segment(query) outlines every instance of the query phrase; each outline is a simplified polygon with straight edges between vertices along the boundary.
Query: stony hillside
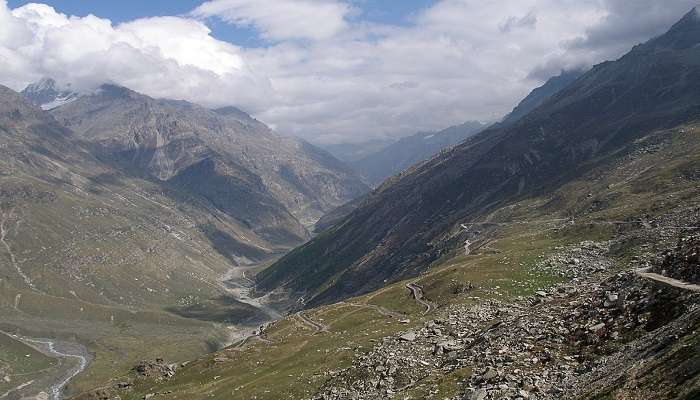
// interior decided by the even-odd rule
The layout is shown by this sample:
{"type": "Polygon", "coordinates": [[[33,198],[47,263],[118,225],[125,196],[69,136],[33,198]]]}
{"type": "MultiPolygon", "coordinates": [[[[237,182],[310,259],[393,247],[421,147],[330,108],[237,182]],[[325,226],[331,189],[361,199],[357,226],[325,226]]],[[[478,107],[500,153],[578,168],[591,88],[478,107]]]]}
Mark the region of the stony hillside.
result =
{"type": "Polygon", "coordinates": [[[477,221],[487,212],[514,202],[554,190],[600,165],[633,152],[635,141],[654,130],[674,126],[700,118],[700,47],[700,22],[694,9],[664,35],[634,48],[619,60],[598,65],[515,124],[486,130],[449,151],[388,181],[364,200],[362,205],[346,218],[305,245],[296,249],[259,275],[258,282],[265,289],[284,288],[303,297],[310,306],[330,302],[376,289],[385,283],[416,275],[467,240],[466,233],[459,234],[460,225],[477,221]]]}

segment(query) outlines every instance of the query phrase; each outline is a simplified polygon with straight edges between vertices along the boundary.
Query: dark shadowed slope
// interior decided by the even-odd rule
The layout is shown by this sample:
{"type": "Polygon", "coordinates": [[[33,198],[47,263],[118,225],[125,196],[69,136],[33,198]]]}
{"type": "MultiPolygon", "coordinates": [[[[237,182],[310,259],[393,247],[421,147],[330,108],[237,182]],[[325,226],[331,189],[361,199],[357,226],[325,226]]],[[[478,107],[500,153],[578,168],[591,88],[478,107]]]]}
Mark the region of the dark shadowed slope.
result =
{"type": "Polygon", "coordinates": [[[551,97],[568,86],[581,76],[586,71],[582,70],[573,70],[569,71],[562,71],[560,75],[551,78],[541,86],[533,90],[503,119],[502,123],[507,125],[512,124],[538,107],[551,97]]]}
{"type": "MultiPolygon", "coordinates": [[[[435,135],[424,133],[415,135],[404,139],[394,147],[390,146],[385,150],[386,145],[382,146],[381,150],[372,153],[366,157],[368,165],[355,163],[354,168],[359,171],[366,169],[383,170],[389,162],[384,160],[394,160],[398,157],[403,157],[403,161],[397,165],[403,165],[410,159],[415,159],[417,154],[425,153],[427,148],[439,143],[444,146],[431,153],[429,158],[435,155],[438,151],[449,147],[466,139],[463,134],[471,132],[464,129],[465,125],[449,128],[435,135]]],[[[501,123],[495,124],[492,128],[502,127],[513,124],[570,84],[583,74],[583,70],[574,70],[572,71],[564,71],[559,75],[550,79],[543,85],[531,91],[504,119],[501,123]]],[[[325,214],[314,226],[314,231],[319,232],[330,227],[349,214],[362,203],[362,198],[358,198],[325,214]]],[[[393,173],[397,173],[411,166],[410,164],[393,173]]],[[[426,157],[418,157],[420,162],[426,157]]],[[[484,128],[483,127],[472,134],[477,133],[484,128]]],[[[342,149],[342,145],[337,145],[342,149]]]]}
{"type": "Polygon", "coordinates": [[[325,303],[380,287],[387,282],[418,274],[441,256],[459,244],[459,236],[454,236],[460,224],[474,220],[489,209],[556,188],[602,162],[625,154],[636,139],[654,129],[673,126],[700,118],[700,22],[694,9],[662,36],[636,47],[619,60],[598,65],[512,126],[489,129],[447,152],[386,182],[349,216],[308,243],[296,249],[258,276],[260,286],[267,288],[283,287],[304,294],[309,304],[325,303]]]}

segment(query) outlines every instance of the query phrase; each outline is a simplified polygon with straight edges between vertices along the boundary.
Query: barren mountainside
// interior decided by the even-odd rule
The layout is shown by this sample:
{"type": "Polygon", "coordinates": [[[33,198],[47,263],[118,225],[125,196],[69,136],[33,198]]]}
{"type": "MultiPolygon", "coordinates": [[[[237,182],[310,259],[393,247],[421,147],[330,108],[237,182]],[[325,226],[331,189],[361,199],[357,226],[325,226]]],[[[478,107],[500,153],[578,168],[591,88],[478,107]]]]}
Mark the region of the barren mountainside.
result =
{"type": "MultiPolygon", "coordinates": [[[[8,88],[0,87],[0,306],[0,330],[32,338],[47,337],[76,348],[84,346],[92,359],[90,374],[82,374],[68,391],[80,391],[135,363],[138,358],[177,349],[183,360],[230,343],[244,332],[269,319],[274,312],[241,300],[241,290],[247,290],[246,268],[268,261],[310,237],[307,228],[325,210],[333,208],[365,190],[365,186],[335,158],[299,140],[280,137],[246,114],[231,108],[212,111],[185,102],[151,99],[121,87],[105,86],[99,93],[79,96],[47,112],[8,88]]],[[[30,393],[50,378],[57,379],[72,365],[59,363],[33,383],[17,389],[18,393],[30,393]]],[[[18,386],[3,382],[8,389],[18,386]]]]}
{"type": "Polygon", "coordinates": [[[284,242],[295,236],[305,238],[304,227],[311,225],[324,213],[365,192],[367,188],[352,171],[327,153],[299,139],[279,136],[262,123],[234,108],[226,108],[215,111],[182,101],[152,99],[122,87],[104,85],[97,93],[84,96],[52,111],[58,120],[76,132],[102,158],[114,165],[133,173],[174,184],[185,190],[193,186],[217,207],[251,225],[254,229],[267,230],[267,236],[284,242]],[[222,181],[228,181],[231,192],[220,193],[222,181]],[[259,202],[263,209],[244,209],[259,202]]]}

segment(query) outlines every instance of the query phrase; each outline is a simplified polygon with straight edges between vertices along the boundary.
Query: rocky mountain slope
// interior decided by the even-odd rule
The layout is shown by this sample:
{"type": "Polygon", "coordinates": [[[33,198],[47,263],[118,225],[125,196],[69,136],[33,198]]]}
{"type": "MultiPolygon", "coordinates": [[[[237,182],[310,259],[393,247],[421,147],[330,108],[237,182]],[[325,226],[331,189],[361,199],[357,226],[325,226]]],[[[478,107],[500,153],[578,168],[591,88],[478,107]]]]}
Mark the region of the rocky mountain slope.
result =
{"type": "Polygon", "coordinates": [[[440,151],[460,142],[484,129],[485,125],[476,121],[471,121],[463,124],[451,127],[438,132],[428,133],[424,132],[403,138],[377,151],[350,163],[352,167],[368,180],[373,185],[379,185],[387,178],[398,173],[415,164],[431,158],[440,151]]]}
{"type": "Polygon", "coordinates": [[[23,95],[31,101],[31,102],[45,110],[50,110],[59,106],[76,100],[81,95],[77,92],[66,88],[59,88],[55,80],[49,78],[45,78],[33,84],[28,85],[22,92],[23,95]]]}
{"type": "Polygon", "coordinates": [[[297,248],[258,276],[258,283],[263,289],[283,288],[302,296],[309,306],[330,302],[376,289],[386,283],[416,275],[462,244],[469,237],[459,225],[477,221],[487,212],[514,202],[554,190],[602,164],[623,157],[633,151],[636,140],[655,130],[674,126],[700,118],[700,19],[694,9],[663,35],[635,48],[618,60],[597,65],[570,85],[513,125],[489,129],[471,138],[462,144],[388,181],[365,199],[362,205],[346,218],[305,245],[297,248]]]}
{"type": "Polygon", "coordinates": [[[638,276],[633,271],[614,272],[612,261],[605,256],[609,253],[608,243],[583,242],[540,262],[539,266],[567,275],[574,273],[580,277],[576,282],[561,284],[511,303],[494,300],[477,305],[452,306],[424,325],[384,340],[369,352],[357,357],[351,366],[327,381],[316,399],[371,399],[390,398],[392,394],[403,393],[422,398],[435,398],[441,388],[430,375],[440,375],[454,379],[460,393],[444,399],[589,399],[602,398],[667,399],[693,399],[700,395],[700,370],[696,352],[700,345],[697,330],[700,326],[700,292],[680,289],[638,276]]]}
{"type": "MultiPolygon", "coordinates": [[[[175,204],[165,193],[168,189],[155,183],[130,177],[101,162],[82,146],[78,138],[46,112],[32,105],[19,94],[0,86],[0,272],[0,329],[28,338],[81,343],[98,355],[87,373],[80,376],[87,382],[114,373],[145,353],[162,351],[169,346],[179,347],[192,356],[227,340],[228,334],[222,325],[217,327],[206,319],[225,304],[227,312],[218,322],[235,321],[242,323],[263,321],[268,317],[255,308],[228,295],[219,280],[239,261],[264,256],[269,250],[251,234],[249,241],[239,237],[240,249],[233,255],[210,239],[216,234],[233,239],[237,233],[246,234],[246,229],[221,212],[214,212],[197,204],[175,204]],[[201,310],[197,318],[182,318],[192,314],[191,310],[201,310]],[[161,340],[166,335],[171,335],[171,342],[161,340]]],[[[27,383],[18,393],[29,393],[37,388],[27,383]]]]}
{"type": "Polygon", "coordinates": [[[311,225],[326,212],[364,193],[368,189],[352,171],[327,153],[299,139],[280,137],[262,123],[232,107],[212,111],[187,102],[153,99],[122,87],[105,85],[95,94],[80,96],[77,100],[51,111],[58,120],[77,133],[101,159],[132,174],[155,179],[192,196],[202,196],[213,206],[231,216],[271,242],[288,245],[307,238],[306,227],[311,225]]]}

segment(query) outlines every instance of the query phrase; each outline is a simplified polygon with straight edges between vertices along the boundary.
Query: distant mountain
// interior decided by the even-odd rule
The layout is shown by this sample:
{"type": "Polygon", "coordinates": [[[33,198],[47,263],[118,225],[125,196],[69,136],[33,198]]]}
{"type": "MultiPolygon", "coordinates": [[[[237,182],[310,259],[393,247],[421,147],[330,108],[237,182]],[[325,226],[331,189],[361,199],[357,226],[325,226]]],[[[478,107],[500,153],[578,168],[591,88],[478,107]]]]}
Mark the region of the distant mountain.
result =
{"type": "Polygon", "coordinates": [[[511,124],[516,122],[521,118],[537,108],[552,96],[568,86],[586,72],[585,70],[578,70],[562,71],[560,75],[551,78],[541,86],[533,90],[502,120],[501,124],[511,124]]]}
{"type": "Polygon", "coordinates": [[[131,174],[155,179],[182,193],[204,199],[212,206],[226,213],[272,242],[287,245],[307,239],[307,229],[326,212],[366,192],[368,188],[350,169],[327,153],[299,139],[279,136],[262,123],[233,107],[213,111],[188,102],[152,98],[119,86],[105,85],[96,93],[82,96],[70,103],[52,110],[57,119],[72,130],[104,161],[131,174]]]}
{"type": "Polygon", "coordinates": [[[397,141],[394,139],[377,139],[359,143],[344,143],[324,145],[321,147],[329,152],[339,159],[347,163],[351,163],[359,160],[369,155],[380,151],[390,145],[397,141]]]}
{"type": "MultiPolygon", "coordinates": [[[[327,146],[328,150],[347,162],[373,185],[378,185],[390,176],[395,175],[415,164],[429,159],[442,150],[459,143],[487,127],[479,122],[472,121],[437,132],[423,132],[407,137],[402,138],[392,143],[378,142],[371,142],[360,144],[342,144],[327,146]]],[[[505,125],[512,124],[539,106],[552,96],[572,83],[586,71],[583,70],[561,71],[559,76],[551,78],[543,85],[535,89],[526,97],[500,123],[505,125]]]]}
{"type": "Polygon", "coordinates": [[[623,159],[633,152],[635,141],[654,130],[674,127],[700,118],[700,18],[694,9],[663,35],[633,49],[620,59],[597,65],[513,124],[490,128],[425,163],[416,166],[384,184],[364,199],[360,207],[309,242],[293,251],[257,276],[258,283],[262,289],[283,288],[304,296],[308,306],[331,302],[378,288],[385,284],[416,275],[463,243],[457,235],[460,224],[475,220],[492,210],[525,199],[551,192],[596,167],[623,159]]]}
{"type": "Polygon", "coordinates": [[[36,105],[40,106],[43,110],[49,110],[71,102],[75,100],[79,97],[79,93],[76,92],[69,89],[63,89],[59,88],[55,80],[48,78],[44,78],[38,82],[27,86],[22,92],[23,95],[36,105]]]}
{"type": "Polygon", "coordinates": [[[400,140],[349,164],[373,185],[378,185],[387,178],[398,173],[415,164],[428,159],[447,147],[454,145],[477,133],[486,127],[481,122],[471,121],[460,125],[454,126],[438,132],[424,132],[400,139],[400,140]]]}

